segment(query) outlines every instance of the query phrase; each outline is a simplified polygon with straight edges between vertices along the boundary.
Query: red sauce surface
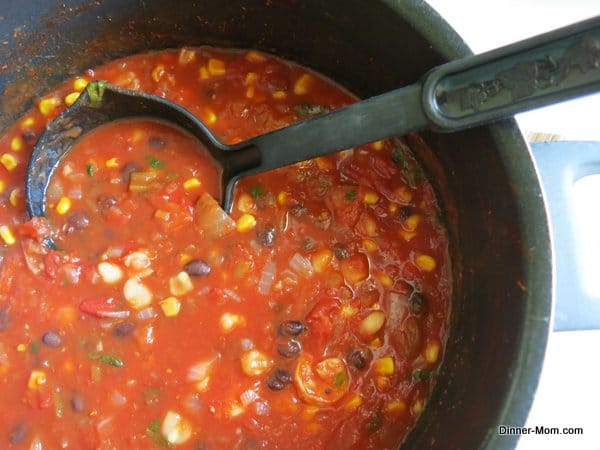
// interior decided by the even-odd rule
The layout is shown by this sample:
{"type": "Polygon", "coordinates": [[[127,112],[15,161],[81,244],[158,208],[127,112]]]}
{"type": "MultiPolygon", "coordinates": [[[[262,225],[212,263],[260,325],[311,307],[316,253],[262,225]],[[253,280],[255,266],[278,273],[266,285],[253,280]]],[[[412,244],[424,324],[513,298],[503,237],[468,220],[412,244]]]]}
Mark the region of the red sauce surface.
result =
{"type": "Polygon", "coordinates": [[[0,274],[0,448],[146,449],[168,447],[191,449],[390,449],[398,447],[424,408],[445,346],[451,292],[450,265],[447,240],[433,190],[402,139],[382,141],[245,179],[237,185],[232,216],[225,215],[211,196],[217,193],[218,172],[189,136],[163,124],[146,121],[126,121],[108,125],[82,138],[56,170],[48,196],[48,223],[27,220],[23,196],[24,171],[30,150],[43,127],[77,96],[89,80],[98,79],[168,97],[192,111],[223,141],[230,144],[355,101],[353,97],[335,84],[296,65],[257,52],[198,48],[139,55],[112,62],[67,82],[48,95],[0,139],[0,243],[3,247],[0,274]],[[39,243],[50,226],[59,250],[50,250],[39,243]]]}

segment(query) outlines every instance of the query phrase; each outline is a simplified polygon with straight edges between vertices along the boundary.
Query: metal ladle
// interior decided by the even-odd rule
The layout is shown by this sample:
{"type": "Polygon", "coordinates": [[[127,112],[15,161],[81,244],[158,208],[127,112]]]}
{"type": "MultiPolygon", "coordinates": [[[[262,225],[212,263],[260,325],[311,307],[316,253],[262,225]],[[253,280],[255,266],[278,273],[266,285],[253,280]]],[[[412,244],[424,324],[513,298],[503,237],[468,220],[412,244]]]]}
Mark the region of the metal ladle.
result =
{"type": "Polygon", "coordinates": [[[134,117],[150,117],[173,123],[198,138],[222,169],[220,203],[227,212],[231,210],[235,183],[242,177],[280,167],[358,145],[427,128],[445,132],[460,130],[512,116],[516,113],[554,103],[600,90],[600,16],[578,23],[482,54],[453,61],[432,69],[419,82],[233,145],[224,145],[215,138],[204,124],[182,107],[160,97],[119,88],[102,81],[91,82],[76,102],[49,124],[34,148],[28,165],[25,184],[27,209],[31,217],[45,215],[45,196],[52,174],[59,162],[79,137],[99,126],[118,119],[134,117]]]}

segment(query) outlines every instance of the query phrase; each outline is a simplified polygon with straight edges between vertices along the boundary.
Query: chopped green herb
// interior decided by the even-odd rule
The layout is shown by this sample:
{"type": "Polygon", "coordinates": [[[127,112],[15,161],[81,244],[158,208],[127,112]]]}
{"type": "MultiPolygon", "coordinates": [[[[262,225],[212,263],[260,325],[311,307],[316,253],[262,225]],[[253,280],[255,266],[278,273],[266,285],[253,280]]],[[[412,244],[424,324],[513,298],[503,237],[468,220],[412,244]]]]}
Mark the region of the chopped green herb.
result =
{"type": "Polygon", "coordinates": [[[149,425],[146,430],[146,434],[153,442],[157,446],[165,448],[170,448],[173,446],[160,432],[161,425],[159,420],[155,418],[149,425]]]}
{"type": "Polygon", "coordinates": [[[94,174],[94,168],[93,164],[89,163],[91,164],[87,164],[86,170],[89,177],[92,177],[94,174]]]}
{"type": "Polygon", "coordinates": [[[333,381],[334,386],[339,387],[343,386],[346,381],[346,374],[343,372],[339,372],[335,377],[333,381]]]}
{"type": "Polygon", "coordinates": [[[417,369],[413,371],[412,376],[412,380],[413,382],[417,382],[426,380],[430,379],[432,374],[431,371],[423,369],[417,369]]]}
{"type": "Polygon", "coordinates": [[[369,433],[373,433],[379,429],[381,422],[381,417],[379,413],[376,413],[371,419],[367,425],[367,430],[369,433]]]}
{"type": "Polygon", "coordinates": [[[32,353],[36,353],[39,349],[39,343],[35,342],[34,342],[30,344],[30,350],[32,353]]]}
{"type": "Polygon", "coordinates": [[[310,116],[322,114],[329,112],[329,107],[322,105],[302,104],[294,105],[294,109],[298,115],[303,116],[310,116]]]}
{"type": "Polygon", "coordinates": [[[98,107],[102,102],[102,98],[104,94],[104,91],[107,85],[107,81],[103,80],[97,80],[99,81],[94,81],[88,84],[85,89],[89,98],[89,106],[94,107],[98,107]]]}
{"type": "Polygon", "coordinates": [[[156,158],[151,155],[150,155],[146,157],[147,161],[152,168],[158,170],[164,168],[165,164],[164,162],[156,158]]]}
{"type": "Polygon", "coordinates": [[[120,359],[109,355],[92,352],[88,354],[88,357],[93,360],[100,362],[100,363],[110,365],[114,367],[124,367],[124,362],[120,359]]]}
{"type": "Polygon", "coordinates": [[[345,197],[346,199],[351,201],[355,200],[357,196],[357,192],[354,190],[352,190],[345,193],[345,197]]]}
{"type": "Polygon", "coordinates": [[[250,194],[254,199],[264,196],[266,192],[265,189],[264,185],[263,185],[259,183],[254,185],[250,188],[250,194]]]}
{"type": "Polygon", "coordinates": [[[403,175],[406,180],[410,186],[415,187],[422,178],[422,174],[416,162],[406,155],[404,150],[398,147],[397,147],[392,150],[392,156],[391,154],[392,161],[400,166],[403,175]]]}

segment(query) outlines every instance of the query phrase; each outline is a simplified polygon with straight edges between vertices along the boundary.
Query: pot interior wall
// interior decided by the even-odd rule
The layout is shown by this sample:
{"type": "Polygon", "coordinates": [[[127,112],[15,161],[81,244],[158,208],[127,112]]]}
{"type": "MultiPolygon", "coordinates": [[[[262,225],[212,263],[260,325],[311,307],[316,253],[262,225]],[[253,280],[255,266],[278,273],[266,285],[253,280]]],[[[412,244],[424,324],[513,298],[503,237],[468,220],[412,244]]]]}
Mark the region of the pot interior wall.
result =
{"type": "MultiPolygon", "coordinates": [[[[511,448],[516,438],[497,438],[497,424],[520,425],[524,421],[536,383],[546,340],[551,292],[550,261],[547,226],[533,166],[525,148],[511,123],[452,135],[422,134],[432,151],[418,151],[437,188],[447,216],[453,244],[456,286],[450,337],[440,378],[425,412],[403,449],[442,449],[511,448]],[[532,322],[533,316],[541,318],[541,322],[532,322]]],[[[151,49],[206,44],[262,49],[299,62],[324,73],[364,98],[416,80],[431,67],[467,51],[453,33],[420,1],[365,1],[355,0],[322,2],[317,0],[242,1],[202,0],[177,2],[177,7],[167,0],[123,0],[54,2],[46,0],[29,3],[1,1],[4,19],[0,23],[0,33],[6,42],[0,49],[0,57],[5,64],[0,71],[0,130],[6,127],[41,94],[61,79],[113,58],[151,49]]]]}

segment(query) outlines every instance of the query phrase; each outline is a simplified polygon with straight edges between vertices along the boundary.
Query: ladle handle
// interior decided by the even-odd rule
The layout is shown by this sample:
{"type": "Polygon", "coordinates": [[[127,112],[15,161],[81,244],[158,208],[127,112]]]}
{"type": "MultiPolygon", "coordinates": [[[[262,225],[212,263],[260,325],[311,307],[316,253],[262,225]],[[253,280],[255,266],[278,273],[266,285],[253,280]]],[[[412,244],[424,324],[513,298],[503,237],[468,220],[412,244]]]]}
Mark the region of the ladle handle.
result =
{"type": "Polygon", "coordinates": [[[422,99],[425,112],[433,127],[440,131],[452,131],[485,123],[531,109],[559,102],[571,98],[600,91],[600,15],[591,19],[568,26],[485,53],[451,62],[435,68],[424,78],[422,99]]]}

